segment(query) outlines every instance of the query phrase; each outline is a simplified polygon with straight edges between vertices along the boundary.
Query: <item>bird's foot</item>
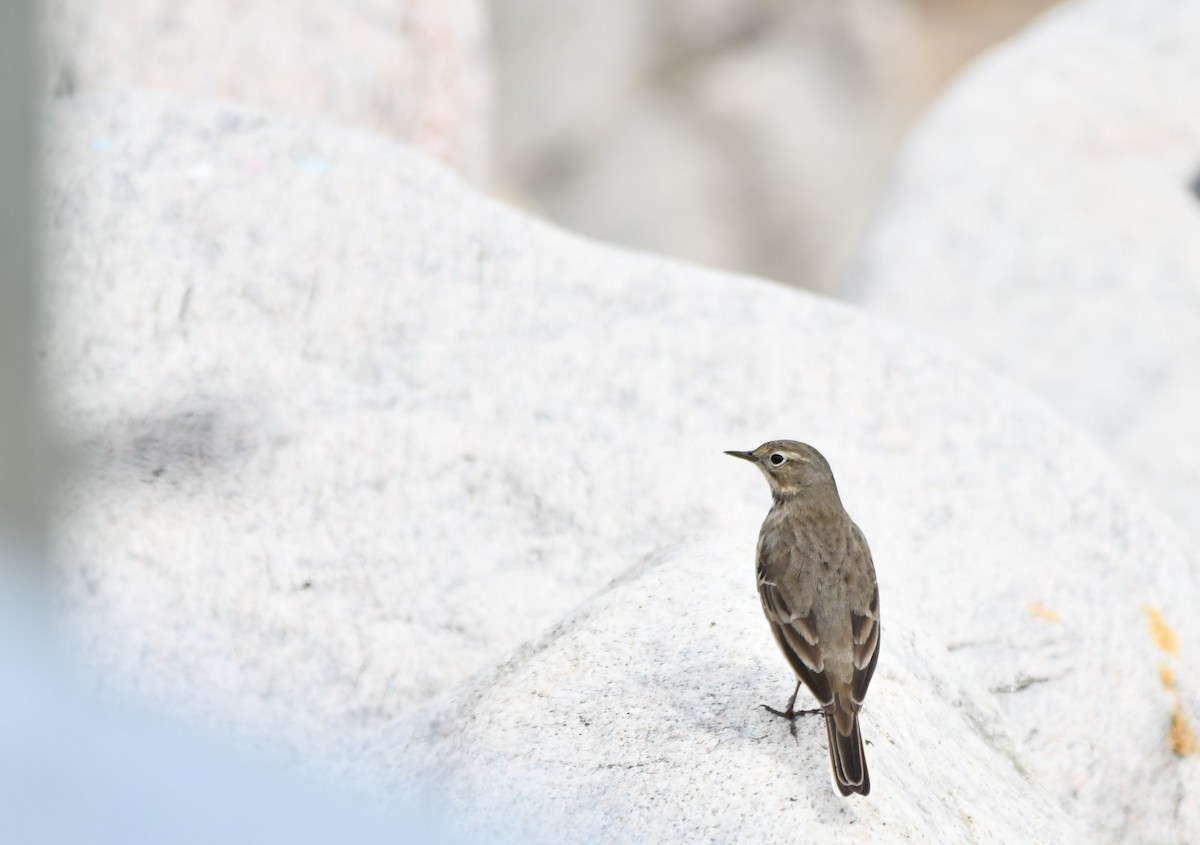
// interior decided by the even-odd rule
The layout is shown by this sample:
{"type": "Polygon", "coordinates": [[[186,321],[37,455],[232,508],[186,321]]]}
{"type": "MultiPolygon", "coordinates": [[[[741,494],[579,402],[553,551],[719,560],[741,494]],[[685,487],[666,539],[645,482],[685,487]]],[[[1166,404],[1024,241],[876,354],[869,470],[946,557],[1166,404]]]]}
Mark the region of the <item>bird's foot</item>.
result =
{"type": "Polygon", "coordinates": [[[788,720],[793,723],[798,716],[817,715],[823,714],[823,710],[819,709],[805,710],[797,710],[790,706],[786,711],[781,711],[763,703],[760,707],[777,716],[788,720]]]}

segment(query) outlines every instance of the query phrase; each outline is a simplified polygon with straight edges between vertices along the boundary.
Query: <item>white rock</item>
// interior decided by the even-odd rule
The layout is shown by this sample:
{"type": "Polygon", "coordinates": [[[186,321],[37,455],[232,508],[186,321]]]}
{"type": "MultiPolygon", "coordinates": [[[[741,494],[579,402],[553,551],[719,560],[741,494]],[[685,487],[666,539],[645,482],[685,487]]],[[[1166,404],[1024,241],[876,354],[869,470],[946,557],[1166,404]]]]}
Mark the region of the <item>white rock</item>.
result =
{"type": "Polygon", "coordinates": [[[0,806],[5,842],[39,845],[82,843],[137,845],[167,842],[189,845],[260,843],[267,840],[294,843],[433,841],[441,832],[411,815],[381,814],[329,778],[300,780],[275,762],[259,759],[211,734],[183,732],[168,720],[140,710],[121,710],[80,690],[73,667],[64,662],[47,621],[45,583],[30,576],[33,570],[28,546],[19,549],[0,536],[0,758],[0,806]]]}
{"type": "MultiPolygon", "coordinates": [[[[886,632],[895,618],[898,643],[916,626],[952,650],[887,657],[889,678],[924,672],[928,688],[907,701],[922,701],[955,673],[994,690],[1033,783],[1104,842],[1196,840],[1197,762],[1174,757],[1166,740],[1173,706],[1196,718],[1198,569],[1169,523],[1131,491],[1089,441],[986,373],[858,311],[780,287],[590,245],[483,200],[423,158],[368,135],[143,96],[87,98],[55,109],[49,218],[52,270],[50,355],[61,425],[84,447],[83,471],[62,506],[66,584],[94,671],[108,683],[206,721],[282,740],[309,759],[338,746],[359,747],[391,722],[553,625],[657,549],[702,535],[745,588],[720,600],[757,607],[750,576],[754,537],[769,500],[761,478],[720,453],[784,435],[815,442],[831,460],[848,506],[871,540],[881,581],[886,632]],[[1172,657],[1157,651],[1140,608],[1155,607],[1185,645],[1172,657]],[[1174,669],[1183,703],[1161,689],[1158,662],[1174,669]]],[[[957,820],[963,811],[950,795],[909,794],[910,810],[957,820]]],[[[771,649],[762,630],[744,644],[750,655],[771,649]]],[[[777,661],[762,684],[788,692],[777,661]]],[[[877,712],[881,743],[899,723],[877,712]]],[[[977,745],[971,763],[995,773],[977,745]]],[[[711,682],[743,687],[744,674],[711,682]]],[[[929,755],[914,739],[903,753],[929,755]]]]}
{"type": "Polygon", "coordinates": [[[1169,0],[1094,0],[1071,4],[976,65],[915,131],[852,281],[856,297],[878,311],[945,338],[1031,389],[1102,439],[1118,457],[1128,476],[1151,487],[1161,504],[1200,540],[1200,340],[1200,88],[1200,51],[1200,5],[1169,0]]]}
{"type": "Polygon", "coordinates": [[[483,0],[208,0],[200,3],[179,3],[172,0],[48,0],[44,5],[48,82],[58,94],[137,88],[168,90],[191,96],[242,102],[296,116],[327,119],[390,134],[428,153],[477,181],[485,181],[489,168],[491,79],[485,50],[486,16],[483,0]]]}
{"type": "Polygon", "coordinates": [[[1082,842],[1081,831],[1023,773],[992,697],[954,677],[942,647],[912,634],[905,622],[895,622],[884,636],[886,658],[875,676],[862,722],[873,789],[868,799],[842,799],[832,787],[822,718],[800,718],[793,736],[787,723],[759,708],[761,702],[783,707],[795,681],[774,644],[753,595],[752,576],[741,545],[708,540],[675,547],[486,677],[443,696],[363,752],[380,767],[387,795],[423,794],[467,840],[485,842],[785,842],[789,841],[950,842],[1082,842]]]}

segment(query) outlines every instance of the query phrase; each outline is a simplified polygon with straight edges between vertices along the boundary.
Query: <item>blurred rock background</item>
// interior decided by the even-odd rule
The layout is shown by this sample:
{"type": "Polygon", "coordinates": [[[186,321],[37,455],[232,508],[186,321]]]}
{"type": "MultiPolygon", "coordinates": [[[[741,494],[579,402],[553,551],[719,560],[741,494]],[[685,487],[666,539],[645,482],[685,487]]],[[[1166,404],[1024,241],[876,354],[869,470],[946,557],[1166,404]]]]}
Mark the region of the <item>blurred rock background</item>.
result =
{"type": "Polygon", "coordinates": [[[167,0],[45,0],[49,87],[56,96],[106,89],[148,88],[263,107],[298,117],[331,119],[401,139],[526,208],[587,236],[832,293],[873,211],[902,135],[970,58],[1019,29],[1053,0],[614,0],[600,4],[586,0],[255,0],[182,4],[167,0]]]}
{"type": "Polygon", "coordinates": [[[57,98],[97,90],[152,89],[205,99],[233,101],[299,117],[325,119],[382,133],[407,142],[479,183],[487,178],[490,155],[490,78],[485,10],[478,0],[207,0],[203,3],[181,3],[174,0],[42,0],[43,26],[47,44],[46,81],[57,98]]]}
{"type": "Polygon", "coordinates": [[[831,293],[874,208],[896,149],[906,130],[970,58],[1016,31],[1052,3],[1045,0],[615,0],[491,0],[496,91],[497,170],[502,192],[566,227],[602,239],[831,293]]]}

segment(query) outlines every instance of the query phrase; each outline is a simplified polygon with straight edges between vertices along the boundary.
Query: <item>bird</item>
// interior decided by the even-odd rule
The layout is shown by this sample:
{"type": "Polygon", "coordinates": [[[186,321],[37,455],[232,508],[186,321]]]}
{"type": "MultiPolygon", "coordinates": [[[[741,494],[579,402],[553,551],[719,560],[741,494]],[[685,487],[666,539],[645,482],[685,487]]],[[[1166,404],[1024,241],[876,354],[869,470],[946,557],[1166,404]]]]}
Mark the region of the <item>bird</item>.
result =
{"type": "Polygon", "coordinates": [[[821,453],[807,443],[775,439],[751,451],[726,451],[730,455],[754,463],[766,476],[774,502],[764,521],[758,538],[756,576],[761,605],[774,638],[797,677],[797,684],[785,711],[762,707],[793,722],[799,714],[824,714],[834,783],[841,795],[869,795],[870,782],[858,717],[878,660],[880,640],[879,591],[872,558],[865,536],[844,508],[830,466],[821,453]],[[795,711],[795,700],[803,683],[819,703],[821,710],[795,711]]]}

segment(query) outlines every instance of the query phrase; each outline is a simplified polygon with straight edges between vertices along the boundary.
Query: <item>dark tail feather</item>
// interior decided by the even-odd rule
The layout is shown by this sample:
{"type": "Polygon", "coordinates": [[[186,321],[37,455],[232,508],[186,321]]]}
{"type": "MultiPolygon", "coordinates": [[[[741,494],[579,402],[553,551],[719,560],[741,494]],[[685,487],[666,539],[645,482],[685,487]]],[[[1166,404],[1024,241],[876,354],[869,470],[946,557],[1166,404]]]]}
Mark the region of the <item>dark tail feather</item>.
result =
{"type": "MultiPolygon", "coordinates": [[[[826,722],[831,762],[835,782],[840,793],[844,796],[856,793],[866,796],[870,791],[870,783],[857,714],[850,714],[849,734],[842,734],[836,725],[834,715],[828,712],[825,717],[826,722]]],[[[842,714],[844,722],[846,714],[842,714]]]]}

